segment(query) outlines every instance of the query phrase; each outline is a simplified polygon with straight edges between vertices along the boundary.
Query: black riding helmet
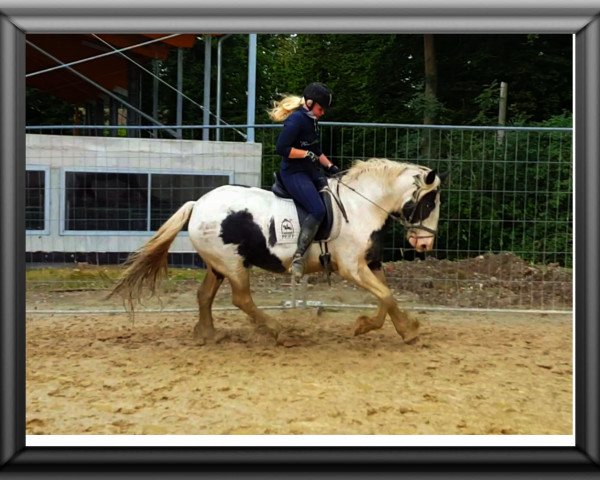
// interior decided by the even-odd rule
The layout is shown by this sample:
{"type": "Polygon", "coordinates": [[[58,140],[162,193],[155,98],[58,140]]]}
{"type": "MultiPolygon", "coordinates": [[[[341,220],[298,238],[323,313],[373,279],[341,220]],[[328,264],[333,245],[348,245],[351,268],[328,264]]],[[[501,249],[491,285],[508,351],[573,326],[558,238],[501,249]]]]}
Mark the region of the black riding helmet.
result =
{"type": "Polygon", "coordinates": [[[332,103],[332,92],[325,84],[318,82],[311,83],[304,89],[303,94],[306,104],[309,109],[312,109],[314,103],[318,103],[322,107],[326,109],[331,107],[332,103]]]}

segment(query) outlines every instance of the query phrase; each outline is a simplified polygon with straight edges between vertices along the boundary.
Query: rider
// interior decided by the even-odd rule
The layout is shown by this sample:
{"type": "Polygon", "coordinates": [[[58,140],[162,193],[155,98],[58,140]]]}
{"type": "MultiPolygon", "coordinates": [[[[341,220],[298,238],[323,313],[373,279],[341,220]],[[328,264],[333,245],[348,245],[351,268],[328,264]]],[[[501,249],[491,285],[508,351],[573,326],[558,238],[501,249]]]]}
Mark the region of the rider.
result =
{"type": "Polygon", "coordinates": [[[309,213],[302,223],[296,251],[292,259],[291,272],[296,281],[300,280],[304,272],[305,255],[315,236],[326,213],[325,207],[318,193],[327,183],[320,167],[325,169],[326,174],[333,175],[340,171],[327,157],[322,151],[320,145],[318,121],[332,104],[332,92],[324,83],[313,82],[304,89],[302,97],[288,96],[279,101],[274,102],[274,108],[269,111],[270,118],[275,121],[284,121],[284,126],[276,143],[276,151],[282,158],[280,176],[289,194],[309,213]]]}

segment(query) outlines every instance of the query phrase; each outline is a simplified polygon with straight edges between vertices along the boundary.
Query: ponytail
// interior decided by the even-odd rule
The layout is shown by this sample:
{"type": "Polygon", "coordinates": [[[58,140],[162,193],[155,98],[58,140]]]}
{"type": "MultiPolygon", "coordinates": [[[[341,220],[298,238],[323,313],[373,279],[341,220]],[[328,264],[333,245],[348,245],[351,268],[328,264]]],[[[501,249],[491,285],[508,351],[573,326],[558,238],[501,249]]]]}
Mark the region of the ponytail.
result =
{"type": "Polygon", "coordinates": [[[304,103],[304,98],[298,96],[290,95],[278,101],[273,101],[273,108],[268,111],[269,117],[274,121],[279,122],[283,122],[294,111],[301,107],[304,103]]]}

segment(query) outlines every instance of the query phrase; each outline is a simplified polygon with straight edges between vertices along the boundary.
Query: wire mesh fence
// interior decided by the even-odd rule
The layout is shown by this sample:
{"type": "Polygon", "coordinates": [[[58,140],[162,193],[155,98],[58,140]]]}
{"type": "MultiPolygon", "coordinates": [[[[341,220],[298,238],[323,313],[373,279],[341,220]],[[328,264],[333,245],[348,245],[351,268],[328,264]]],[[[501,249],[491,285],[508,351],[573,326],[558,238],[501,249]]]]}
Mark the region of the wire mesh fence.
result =
{"type": "MultiPolygon", "coordinates": [[[[399,291],[412,291],[422,304],[485,308],[506,307],[568,310],[572,307],[573,213],[572,129],[566,128],[470,127],[329,123],[322,122],[321,135],[324,153],[343,170],[357,160],[380,157],[423,165],[451,175],[442,190],[442,206],[436,249],[425,257],[410,250],[401,227],[389,224],[382,248],[389,282],[399,291]]],[[[168,139],[171,128],[82,126],[28,127],[26,218],[28,229],[28,264],[117,263],[143,242],[181,201],[195,198],[221,183],[243,183],[268,189],[281,160],[274,151],[280,125],[253,125],[255,144],[245,143],[246,125],[219,126],[219,142],[198,141],[206,127],[180,127],[181,139],[168,139]],[[70,143],[60,146],[62,137],[70,137],[70,143]],[[73,139],[84,143],[75,145],[73,139]]],[[[169,261],[180,266],[199,264],[184,234],[169,261]]],[[[215,137],[217,127],[210,126],[211,138],[215,137]]]]}

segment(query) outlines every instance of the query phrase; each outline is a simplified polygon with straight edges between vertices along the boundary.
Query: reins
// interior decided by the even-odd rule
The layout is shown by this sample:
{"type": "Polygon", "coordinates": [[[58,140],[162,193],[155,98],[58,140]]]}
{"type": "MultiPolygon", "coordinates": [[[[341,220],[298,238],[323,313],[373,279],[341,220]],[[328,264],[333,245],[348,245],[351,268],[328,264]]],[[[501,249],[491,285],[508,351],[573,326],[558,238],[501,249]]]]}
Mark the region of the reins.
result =
{"type": "MultiPolygon", "coordinates": [[[[352,187],[341,180],[341,171],[335,178],[338,182],[359,196],[384,212],[396,222],[401,224],[406,230],[417,229],[424,230],[433,236],[437,235],[437,231],[429,228],[421,224],[413,224],[411,222],[417,210],[416,206],[411,216],[408,220],[401,216],[399,216],[387,210],[352,187]]],[[[429,236],[417,236],[416,239],[429,238],[429,236]]]]}

